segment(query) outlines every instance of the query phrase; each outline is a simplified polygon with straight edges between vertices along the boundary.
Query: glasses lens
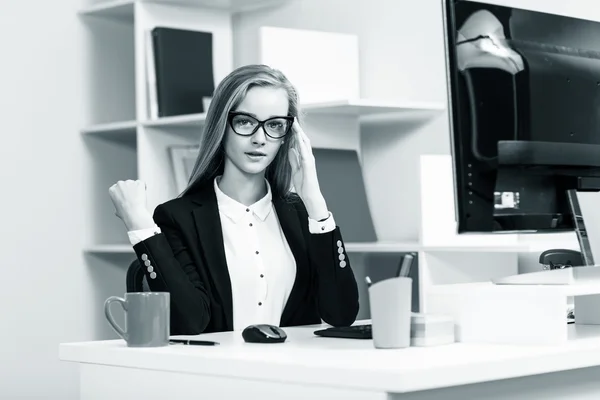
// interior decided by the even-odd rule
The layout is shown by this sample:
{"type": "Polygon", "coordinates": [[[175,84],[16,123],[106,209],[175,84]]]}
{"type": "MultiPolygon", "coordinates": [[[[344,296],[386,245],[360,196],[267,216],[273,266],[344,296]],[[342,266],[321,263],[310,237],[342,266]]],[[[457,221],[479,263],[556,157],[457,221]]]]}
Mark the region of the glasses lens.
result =
{"type": "Polygon", "coordinates": [[[235,115],[232,120],[232,126],[235,132],[242,135],[247,135],[252,134],[258,124],[257,120],[249,116],[245,115],[235,115]]]}
{"type": "Polygon", "coordinates": [[[267,133],[273,137],[278,138],[283,136],[287,133],[290,123],[287,119],[283,118],[275,118],[265,121],[265,127],[267,133]]]}

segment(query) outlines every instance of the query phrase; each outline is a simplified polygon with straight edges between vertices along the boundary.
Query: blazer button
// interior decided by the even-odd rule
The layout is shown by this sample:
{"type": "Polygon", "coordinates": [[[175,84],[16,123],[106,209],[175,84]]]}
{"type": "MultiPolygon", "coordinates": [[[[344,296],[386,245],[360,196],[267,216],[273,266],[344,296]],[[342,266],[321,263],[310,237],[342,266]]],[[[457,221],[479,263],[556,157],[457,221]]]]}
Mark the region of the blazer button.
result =
{"type": "Polygon", "coordinates": [[[345,255],[344,254],[340,254],[339,256],[339,260],[342,261],[345,259],[345,255]]]}
{"type": "Polygon", "coordinates": [[[337,243],[336,243],[339,248],[340,246],[341,248],[342,244],[341,240],[337,240],[337,243]]]}
{"type": "Polygon", "coordinates": [[[152,266],[148,266],[147,269],[147,270],[149,273],[153,272],[153,267],[152,266]]]}
{"type": "Polygon", "coordinates": [[[343,247],[339,247],[338,249],[338,253],[341,254],[345,251],[344,250],[343,247]]]}
{"type": "Polygon", "coordinates": [[[142,254],[141,257],[142,260],[144,261],[148,260],[148,255],[146,254],[142,254]]]}
{"type": "Polygon", "coordinates": [[[151,272],[150,274],[150,278],[153,279],[157,278],[156,277],[156,273],[155,272],[151,272]]]}
{"type": "Polygon", "coordinates": [[[340,261],[340,262],[339,264],[340,268],[344,268],[346,266],[346,262],[344,261],[340,261]]]}
{"type": "Polygon", "coordinates": [[[147,265],[147,267],[151,265],[151,261],[150,260],[146,260],[144,263],[146,267],[147,265]]]}

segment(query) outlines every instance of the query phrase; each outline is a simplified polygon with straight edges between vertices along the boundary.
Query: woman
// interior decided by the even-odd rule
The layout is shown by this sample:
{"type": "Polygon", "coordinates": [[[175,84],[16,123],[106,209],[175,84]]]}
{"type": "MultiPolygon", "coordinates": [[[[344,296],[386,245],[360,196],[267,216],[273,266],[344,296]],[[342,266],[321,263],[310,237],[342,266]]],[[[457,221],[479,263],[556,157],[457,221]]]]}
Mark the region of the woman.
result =
{"type": "Polygon", "coordinates": [[[232,71],[217,87],[207,114],[198,156],[186,190],[177,198],[159,205],[152,216],[146,209],[145,184],[139,181],[119,181],[108,190],[117,214],[124,222],[137,257],[144,266],[150,290],[171,292],[171,334],[198,334],[204,332],[239,330],[256,323],[284,326],[314,324],[323,321],[335,326],[349,326],[354,322],[358,311],[358,294],[356,281],[349,263],[340,233],[321,193],[309,140],[298,123],[299,105],[295,89],[281,72],[262,65],[248,65],[232,71]]]}

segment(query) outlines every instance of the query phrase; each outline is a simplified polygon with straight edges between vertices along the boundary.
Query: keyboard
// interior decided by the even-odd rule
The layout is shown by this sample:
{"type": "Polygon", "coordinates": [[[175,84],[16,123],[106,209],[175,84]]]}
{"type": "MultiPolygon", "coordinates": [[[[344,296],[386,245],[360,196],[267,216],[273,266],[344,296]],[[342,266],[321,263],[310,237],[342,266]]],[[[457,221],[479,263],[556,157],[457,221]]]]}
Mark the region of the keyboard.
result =
{"type": "Polygon", "coordinates": [[[314,334],[319,336],[326,337],[342,338],[357,339],[372,339],[372,324],[365,324],[363,325],[355,325],[347,327],[332,327],[320,330],[315,331],[314,334]]]}

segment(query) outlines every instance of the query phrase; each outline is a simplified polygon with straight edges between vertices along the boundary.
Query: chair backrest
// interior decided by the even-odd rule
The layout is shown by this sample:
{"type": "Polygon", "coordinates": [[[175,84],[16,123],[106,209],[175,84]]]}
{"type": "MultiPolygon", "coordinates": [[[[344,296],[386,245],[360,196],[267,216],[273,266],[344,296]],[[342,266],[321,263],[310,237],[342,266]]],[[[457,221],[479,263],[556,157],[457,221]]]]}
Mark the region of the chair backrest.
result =
{"type": "Polygon", "coordinates": [[[144,270],[142,265],[136,257],[131,263],[128,268],[126,276],[126,289],[128,293],[137,292],[149,291],[146,280],[144,270]]]}

